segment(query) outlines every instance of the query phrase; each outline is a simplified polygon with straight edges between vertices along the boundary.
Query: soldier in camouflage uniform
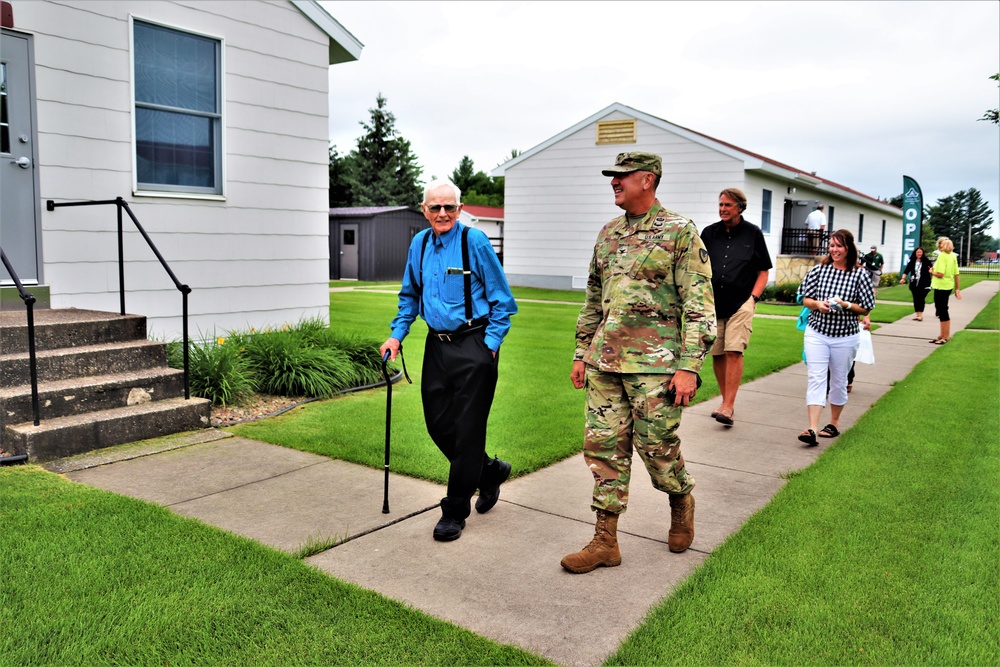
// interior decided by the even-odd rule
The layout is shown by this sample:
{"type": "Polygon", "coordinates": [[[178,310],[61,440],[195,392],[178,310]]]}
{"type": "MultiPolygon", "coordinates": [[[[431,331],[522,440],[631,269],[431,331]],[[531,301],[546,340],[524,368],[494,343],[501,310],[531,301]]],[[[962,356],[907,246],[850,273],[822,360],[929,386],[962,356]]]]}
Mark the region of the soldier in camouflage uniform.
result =
{"type": "Polygon", "coordinates": [[[587,547],[562,559],[561,565],[570,572],[581,573],[622,563],[616,534],[618,517],[627,508],[633,446],[646,467],[654,487],[668,494],[672,513],[667,545],[672,552],[684,552],[691,544],[694,533],[694,480],[686,470],[677,433],[682,409],[696,393],[698,374],[717,333],[709,256],[693,222],[662,207],[654,194],[662,173],[661,157],[647,152],[619,153],[614,166],[601,172],[610,177],[616,203],[626,213],[606,224],[598,236],[590,266],[585,304],[578,318],[575,355],[570,379],[576,388],[586,387],[587,404],[584,458],[595,478],[592,507],[597,513],[595,537],[587,547]]]}

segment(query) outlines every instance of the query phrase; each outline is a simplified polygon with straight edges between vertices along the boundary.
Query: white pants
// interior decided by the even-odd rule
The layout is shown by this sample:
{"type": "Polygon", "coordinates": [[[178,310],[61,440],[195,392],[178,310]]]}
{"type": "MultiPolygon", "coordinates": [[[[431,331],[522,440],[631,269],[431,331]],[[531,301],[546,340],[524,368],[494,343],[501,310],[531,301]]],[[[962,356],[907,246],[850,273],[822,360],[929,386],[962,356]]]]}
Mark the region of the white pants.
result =
{"type": "Polygon", "coordinates": [[[833,337],[822,334],[809,326],[804,333],[804,345],[808,374],[807,394],[806,401],[807,405],[826,406],[828,374],[829,370],[829,399],[831,404],[843,407],[847,402],[847,377],[860,345],[860,333],[842,337],[833,337]]]}

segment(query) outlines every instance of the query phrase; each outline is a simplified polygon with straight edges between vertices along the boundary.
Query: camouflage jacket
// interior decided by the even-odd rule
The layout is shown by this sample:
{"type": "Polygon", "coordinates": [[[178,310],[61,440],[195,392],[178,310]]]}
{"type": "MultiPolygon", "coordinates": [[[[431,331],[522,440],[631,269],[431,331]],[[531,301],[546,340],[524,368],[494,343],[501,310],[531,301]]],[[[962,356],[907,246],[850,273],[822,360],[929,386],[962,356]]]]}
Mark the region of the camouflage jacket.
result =
{"type": "Polygon", "coordinates": [[[677,369],[699,372],[717,333],[709,256],[693,222],[665,208],[656,200],[649,212],[635,227],[629,228],[625,215],[612,220],[599,233],[589,270],[586,299],[577,322],[575,359],[606,372],[627,373],[674,373],[677,369]]]}

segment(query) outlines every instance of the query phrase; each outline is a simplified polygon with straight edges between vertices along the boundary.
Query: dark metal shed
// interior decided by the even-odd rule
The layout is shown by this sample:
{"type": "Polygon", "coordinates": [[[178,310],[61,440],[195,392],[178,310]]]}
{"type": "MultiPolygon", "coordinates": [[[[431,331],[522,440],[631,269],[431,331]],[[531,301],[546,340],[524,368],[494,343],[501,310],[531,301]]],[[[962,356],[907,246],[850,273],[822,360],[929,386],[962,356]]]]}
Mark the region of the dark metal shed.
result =
{"type": "Polygon", "coordinates": [[[330,280],[340,279],[368,281],[392,281],[401,280],[405,266],[408,247],[414,235],[429,225],[418,207],[390,206],[376,207],[329,208],[329,220],[330,280]]]}

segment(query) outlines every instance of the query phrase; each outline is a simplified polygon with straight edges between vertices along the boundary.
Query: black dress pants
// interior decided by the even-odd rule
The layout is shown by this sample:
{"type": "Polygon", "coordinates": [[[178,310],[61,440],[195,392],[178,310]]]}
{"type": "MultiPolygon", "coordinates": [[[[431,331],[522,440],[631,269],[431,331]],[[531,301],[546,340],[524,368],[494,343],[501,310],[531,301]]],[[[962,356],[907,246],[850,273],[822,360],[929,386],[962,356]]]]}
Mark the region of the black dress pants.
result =
{"type": "Polygon", "coordinates": [[[915,313],[924,313],[927,290],[920,288],[914,288],[911,280],[911,288],[910,286],[914,308],[915,313]]]}
{"type": "Polygon", "coordinates": [[[486,457],[486,437],[487,423],[494,396],[498,376],[497,365],[499,353],[495,359],[484,341],[485,331],[479,330],[449,342],[440,340],[430,333],[426,340],[422,371],[421,390],[423,409],[428,432],[431,438],[450,463],[447,491],[448,503],[441,503],[444,510],[458,520],[469,516],[471,497],[479,486],[486,457]]]}

